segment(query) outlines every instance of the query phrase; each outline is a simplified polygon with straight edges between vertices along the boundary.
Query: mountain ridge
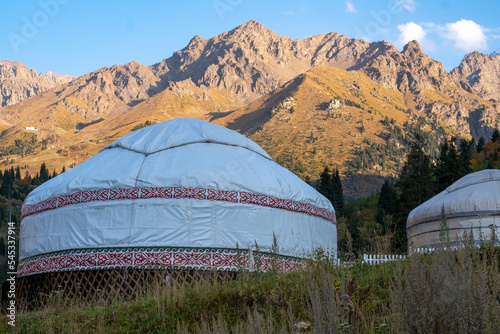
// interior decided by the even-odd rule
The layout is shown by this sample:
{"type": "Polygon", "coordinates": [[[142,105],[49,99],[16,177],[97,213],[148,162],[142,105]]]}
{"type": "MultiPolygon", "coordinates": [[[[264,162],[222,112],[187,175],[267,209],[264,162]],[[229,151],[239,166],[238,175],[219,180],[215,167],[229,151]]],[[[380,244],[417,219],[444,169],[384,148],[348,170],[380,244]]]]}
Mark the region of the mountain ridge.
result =
{"type": "MultiPolygon", "coordinates": [[[[306,157],[308,171],[297,171],[301,176],[315,179],[318,175],[319,163],[332,164],[326,157],[338,153],[342,175],[370,172],[380,176],[397,171],[399,161],[394,160],[384,167],[375,162],[368,168],[365,163],[356,162],[358,150],[367,150],[363,137],[378,147],[392,138],[386,134],[394,130],[395,125],[409,133],[413,131],[410,125],[419,120],[432,124],[433,129],[448,128],[443,134],[489,138],[500,121],[499,96],[494,92],[500,83],[498,72],[500,58],[478,53],[468,53],[457,68],[448,73],[441,64],[424,53],[417,41],[410,41],[400,52],[392,43],[356,40],[333,32],[295,40],[277,34],[256,21],[250,21],[232,30],[207,39],[195,35],[185,47],[169,57],[149,66],[134,62],[101,68],[79,77],[54,80],[54,86],[13,104],[0,107],[0,147],[3,153],[20,138],[36,135],[36,140],[48,148],[25,157],[16,155],[14,163],[27,163],[32,170],[45,159],[50,168],[81,162],[117,137],[130,132],[133,127],[146,121],[162,121],[178,117],[195,117],[226,125],[247,135],[284,162],[298,152],[306,157]],[[333,136],[339,136],[333,129],[340,126],[350,129],[355,150],[336,150],[322,145],[315,157],[305,152],[312,151],[317,125],[333,136]],[[295,134],[295,153],[284,138],[295,132],[285,120],[297,122],[306,134],[295,134]],[[281,144],[288,150],[286,154],[272,143],[273,126],[281,144]],[[391,127],[376,125],[387,122],[385,118],[395,120],[391,127]],[[469,80],[474,72],[481,73],[477,82],[469,80]],[[350,124],[346,115],[357,119],[356,124],[350,124]],[[325,72],[339,81],[325,80],[325,72]],[[293,89],[304,99],[293,99],[293,89]],[[358,166],[356,172],[349,163],[358,166]],[[36,134],[27,128],[36,128],[36,134]],[[296,119],[301,114],[304,120],[296,119]]],[[[4,158],[4,165],[10,165],[12,154],[4,158]]],[[[330,142],[322,135],[317,137],[330,142]]]]}

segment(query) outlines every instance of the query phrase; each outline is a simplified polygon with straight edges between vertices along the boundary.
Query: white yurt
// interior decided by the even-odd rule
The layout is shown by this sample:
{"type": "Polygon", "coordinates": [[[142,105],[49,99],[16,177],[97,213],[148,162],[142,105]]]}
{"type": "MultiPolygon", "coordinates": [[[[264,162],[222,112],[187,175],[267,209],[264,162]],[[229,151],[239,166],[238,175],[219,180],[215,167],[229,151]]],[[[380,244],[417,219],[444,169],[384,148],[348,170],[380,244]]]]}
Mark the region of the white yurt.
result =
{"type": "Polygon", "coordinates": [[[443,208],[450,240],[453,245],[462,238],[466,230],[469,236],[472,232],[473,239],[476,243],[490,239],[499,233],[494,231],[500,227],[500,170],[483,170],[465,176],[437,195],[422,204],[410,212],[407,221],[407,230],[408,244],[410,248],[431,248],[441,243],[442,239],[440,236],[444,226],[443,208]]]}
{"type": "Polygon", "coordinates": [[[279,165],[258,145],[242,135],[221,126],[195,119],[175,119],[132,132],[104,148],[100,153],[42,185],[29,194],[23,205],[20,238],[20,261],[17,272],[20,277],[58,272],[127,269],[201,269],[234,270],[243,267],[250,269],[269,269],[270,261],[266,254],[277,244],[280,270],[288,271],[301,266],[300,258],[319,248],[335,253],[337,248],[336,222],[332,204],[314,189],[289,171],[279,165]],[[252,258],[258,249],[262,252],[258,262],[252,258]]]}

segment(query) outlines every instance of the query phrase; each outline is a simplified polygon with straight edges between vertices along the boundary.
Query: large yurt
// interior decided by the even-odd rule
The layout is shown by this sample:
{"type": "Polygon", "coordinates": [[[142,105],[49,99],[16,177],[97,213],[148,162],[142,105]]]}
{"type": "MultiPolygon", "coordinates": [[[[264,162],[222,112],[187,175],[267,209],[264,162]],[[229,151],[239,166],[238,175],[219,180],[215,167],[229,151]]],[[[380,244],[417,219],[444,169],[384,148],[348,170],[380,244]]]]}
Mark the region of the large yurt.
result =
{"type": "Polygon", "coordinates": [[[18,273],[25,296],[76,282],[83,291],[104,290],[111,284],[133,290],[136,285],[144,284],[143,277],[159,274],[166,280],[175,272],[199,270],[210,271],[267,270],[272,267],[287,271],[302,267],[304,256],[320,248],[335,255],[337,246],[335,213],[331,203],[314,189],[277,163],[257,144],[240,134],[221,126],[195,119],[175,119],[135,131],[108,145],[98,154],[35,189],[25,200],[22,211],[18,273]]]}
{"type": "Polygon", "coordinates": [[[484,170],[464,176],[439,194],[425,202],[410,212],[407,221],[407,230],[408,244],[410,248],[432,248],[447,240],[444,236],[448,235],[452,246],[462,239],[466,231],[470,240],[474,240],[476,244],[499,235],[497,230],[500,226],[500,170],[484,170]]]}

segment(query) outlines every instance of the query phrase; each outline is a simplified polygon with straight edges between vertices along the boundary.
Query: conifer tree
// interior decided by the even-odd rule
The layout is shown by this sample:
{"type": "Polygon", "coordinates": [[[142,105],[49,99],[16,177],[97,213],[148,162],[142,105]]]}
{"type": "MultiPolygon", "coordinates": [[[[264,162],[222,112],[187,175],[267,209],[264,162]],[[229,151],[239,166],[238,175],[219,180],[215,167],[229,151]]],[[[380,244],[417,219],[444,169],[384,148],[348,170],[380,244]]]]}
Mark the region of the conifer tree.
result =
{"type": "Polygon", "coordinates": [[[377,208],[377,212],[375,220],[381,225],[384,233],[386,233],[389,227],[386,223],[385,216],[388,215],[393,215],[397,205],[398,198],[396,189],[394,184],[390,179],[385,179],[384,183],[382,186],[379,197],[377,208]]]}
{"type": "Polygon", "coordinates": [[[491,138],[491,142],[495,142],[499,139],[500,135],[499,130],[497,129],[495,129],[493,133],[491,138]]]}
{"type": "Polygon", "coordinates": [[[394,236],[392,242],[392,246],[395,251],[405,251],[407,247],[406,228],[406,222],[409,212],[425,201],[433,196],[433,175],[430,157],[424,150],[425,143],[421,136],[417,135],[416,140],[411,143],[410,151],[400,174],[400,177],[396,185],[398,192],[398,200],[397,209],[394,216],[394,236]]]}
{"type": "Polygon", "coordinates": [[[460,178],[462,177],[461,172],[462,167],[460,159],[456,149],[455,142],[455,138],[445,141],[440,148],[440,153],[438,158],[437,163],[434,169],[434,173],[436,182],[435,185],[435,189],[436,193],[441,192],[460,178]]]}
{"type": "Polygon", "coordinates": [[[9,198],[11,197],[12,187],[12,183],[13,179],[8,169],[6,169],[3,174],[2,181],[2,185],[0,189],[0,191],[1,195],[7,198],[9,198]]]}
{"type": "Polygon", "coordinates": [[[17,181],[21,180],[21,177],[20,168],[18,165],[15,170],[15,178],[17,181]]]}
{"type": "Polygon", "coordinates": [[[344,206],[343,191],[343,187],[341,181],[340,174],[338,168],[337,168],[334,175],[331,178],[332,187],[331,185],[333,196],[333,203],[336,213],[336,217],[340,217],[344,216],[344,206]]]}
{"type": "Polygon", "coordinates": [[[485,141],[483,137],[480,137],[480,138],[477,145],[477,153],[480,153],[484,147],[485,143],[485,141]]]}
{"type": "Polygon", "coordinates": [[[42,183],[48,180],[49,180],[49,172],[46,166],[46,165],[44,161],[41,165],[39,174],[39,178],[42,183]]]}
{"type": "Polygon", "coordinates": [[[473,142],[465,139],[461,139],[458,152],[460,169],[460,173],[459,178],[460,178],[472,172],[471,163],[471,158],[472,154],[471,150],[472,148],[473,142]]]}
{"type": "Polygon", "coordinates": [[[330,172],[328,166],[325,166],[324,170],[323,171],[320,175],[320,177],[318,191],[329,200],[332,201],[331,181],[331,177],[330,172]]]}
{"type": "Polygon", "coordinates": [[[398,198],[396,189],[394,184],[390,179],[385,179],[384,183],[382,186],[379,199],[378,204],[381,208],[383,208],[386,214],[393,214],[396,207],[398,198]]]}

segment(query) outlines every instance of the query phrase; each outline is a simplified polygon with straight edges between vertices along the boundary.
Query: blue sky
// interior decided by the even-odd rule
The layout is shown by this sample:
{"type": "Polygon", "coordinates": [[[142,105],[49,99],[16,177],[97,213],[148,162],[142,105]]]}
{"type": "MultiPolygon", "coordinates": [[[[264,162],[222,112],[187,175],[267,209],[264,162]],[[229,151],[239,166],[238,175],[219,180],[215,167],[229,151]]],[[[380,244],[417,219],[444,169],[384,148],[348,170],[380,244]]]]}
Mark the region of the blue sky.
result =
{"type": "Polygon", "coordinates": [[[430,0],[334,0],[327,1],[235,0],[171,1],[161,0],[141,1],[49,0],[23,1],[5,0],[0,3],[0,59],[19,61],[40,72],[52,71],[62,74],[82,75],[104,66],[126,63],[135,60],[148,66],[171,56],[173,52],[183,48],[195,34],[206,39],[232,29],[245,22],[254,19],[280,34],[295,39],[333,31],[352,37],[373,41],[387,40],[401,49],[408,40],[417,39],[425,52],[435,59],[442,62],[447,70],[457,67],[466,53],[477,50],[488,54],[500,48],[500,1],[430,0]]]}

